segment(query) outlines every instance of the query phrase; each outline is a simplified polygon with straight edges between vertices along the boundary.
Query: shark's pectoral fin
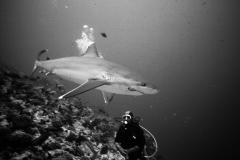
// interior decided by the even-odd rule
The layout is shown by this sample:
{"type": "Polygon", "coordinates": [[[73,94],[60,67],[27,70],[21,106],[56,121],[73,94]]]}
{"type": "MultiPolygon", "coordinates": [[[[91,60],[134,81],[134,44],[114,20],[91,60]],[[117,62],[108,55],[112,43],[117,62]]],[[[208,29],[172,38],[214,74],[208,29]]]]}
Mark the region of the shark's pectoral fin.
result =
{"type": "Polygon", "coordinates": [[[115,94],[113,93],[102,91],[105,103],[107,103],[111,102],[115,94]]]}
{"type": "Polygon", "coordinates": [[[74,89],[59,97],[58,99],[62,99],[62,98],[66,97],[66,98],[78,95],[79,94],[81,94],[88,91],[96,88],[100,86],[108,84],[109,83],[97,80],[90,79],[88,80],[84,83],[74,89]]]}

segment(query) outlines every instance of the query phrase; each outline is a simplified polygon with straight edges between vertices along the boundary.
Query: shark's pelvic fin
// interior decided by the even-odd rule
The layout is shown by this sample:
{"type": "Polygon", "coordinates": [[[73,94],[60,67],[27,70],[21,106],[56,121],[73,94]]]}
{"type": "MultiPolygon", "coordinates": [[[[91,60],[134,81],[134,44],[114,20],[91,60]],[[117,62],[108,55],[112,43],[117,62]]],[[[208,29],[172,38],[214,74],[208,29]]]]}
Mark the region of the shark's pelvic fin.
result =
{"type": "Polygon", "coordinates": [[[51,71],[50,71],[45,74],[47,75],[55,75],[55,73],[51,71]]]}
{"type": "Polygon", "coordinates": [[[115,94],[113,93],[108,92],[104,91],[102,91],[103,95],[103,96],[105,103],[107,103],[111,102],[115,94]]]}
{"type": "Polygon", "coordinates": [[[106,82],[97,80],[89,79],[89,80],[79,86],[63,95],[58,98],[59,99],[61,99],[65,97],[66,98],[78,95],[79,94],[81,94],[88,91],[96,88],[103,85],[108,85],[108,83],[106,82]]]}
{"type": "Polygon", "coordinates": [[[82,55],[82,57],[99,57],[101,58],[101,56],[99,56],[98,51],[97,53],[97,49],[95,43],[91,43],[93,44],[89,45],[85,53],[85,54],[82,55]]]}

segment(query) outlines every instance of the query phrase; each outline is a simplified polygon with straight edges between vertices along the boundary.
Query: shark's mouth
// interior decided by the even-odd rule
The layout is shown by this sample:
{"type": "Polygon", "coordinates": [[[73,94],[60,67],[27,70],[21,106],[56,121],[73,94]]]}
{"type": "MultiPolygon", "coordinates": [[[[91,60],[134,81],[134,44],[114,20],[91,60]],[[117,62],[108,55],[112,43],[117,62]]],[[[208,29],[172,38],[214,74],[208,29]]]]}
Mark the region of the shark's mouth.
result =
{"type": "Polygon", "coordinates": [[[128,90],[134,92],[138,92],[142,94],[143,96],[144,93],[140,91],[130,87],[128,87],[128,90]]]}

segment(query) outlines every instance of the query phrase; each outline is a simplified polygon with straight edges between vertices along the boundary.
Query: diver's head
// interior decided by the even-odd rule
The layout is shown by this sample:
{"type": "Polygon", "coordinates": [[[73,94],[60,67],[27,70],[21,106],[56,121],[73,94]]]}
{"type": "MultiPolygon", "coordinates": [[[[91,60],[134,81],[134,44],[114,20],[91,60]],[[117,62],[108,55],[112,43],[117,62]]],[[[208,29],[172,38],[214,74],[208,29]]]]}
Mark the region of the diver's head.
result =
{"type": "Polygon", "coordinates": [[[133,113],[130,111],[126,111],[124,115],[123,114],[122,118],[123,121],[121,121],[125,124],[127,124],[133,121],[133,113]]]}

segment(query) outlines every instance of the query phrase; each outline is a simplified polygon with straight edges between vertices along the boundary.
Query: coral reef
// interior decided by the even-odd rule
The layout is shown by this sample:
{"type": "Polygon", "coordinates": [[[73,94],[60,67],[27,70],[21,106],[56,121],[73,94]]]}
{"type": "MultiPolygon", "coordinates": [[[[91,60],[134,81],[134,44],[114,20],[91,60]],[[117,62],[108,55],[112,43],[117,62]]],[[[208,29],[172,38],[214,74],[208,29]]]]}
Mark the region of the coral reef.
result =
{"type": "MultiPolygon", "coordinates": [[[[91,107],[84,105],[78,97],[69,98],[69,99],[58,100],[57,97],[62,93],[58,91],[59,87],[55,87],[42,78],[31,78],[31,81],[25,74],[14,71],[10,68],[0,64],[0,149],[0,159],[9,160],[43,160],[47,159],[58,160],[88,160],[92,159],[101,160],[106,159],[123,160],[125,159],[116,148],[114,141],[114,133],[117,131],[119,124],[103,110],[96,107],[91,107]]],[[[153,141],[148,136],[147,141],[151,145],[153,141]]],[[[153,152],[153,146],[148,149],[149,153],[153,152]]],[[[150,159],[158,159],[156,157],[150,159]]]]}

